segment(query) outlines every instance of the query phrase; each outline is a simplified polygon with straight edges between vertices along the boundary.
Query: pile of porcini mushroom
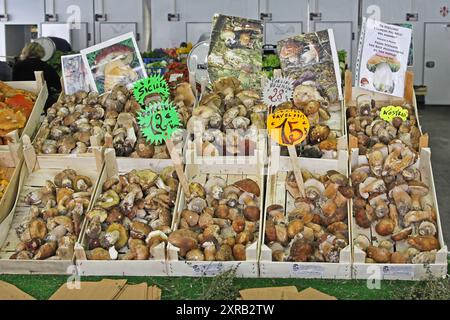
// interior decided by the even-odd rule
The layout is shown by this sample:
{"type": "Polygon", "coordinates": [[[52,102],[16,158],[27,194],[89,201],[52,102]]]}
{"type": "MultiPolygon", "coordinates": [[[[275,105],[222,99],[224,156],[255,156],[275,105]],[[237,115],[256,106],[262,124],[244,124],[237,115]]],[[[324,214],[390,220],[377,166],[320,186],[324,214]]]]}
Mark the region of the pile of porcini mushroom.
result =
{"type": "Polygon", "coordinates": [[[66,169],[55,176],[53,181],[46,181],[45,186],[27,194],[23,200],[25,204],[31,206],[28,217],[15,229],[20,241],[16,248],[16,252],[9,258],[20,260],[25,260],[29,259],[40,260],[50,259],[57,260],[68,260],[72,259],[74,251],[74,246],[80,231],[85,212],[89,206],[93,185],[92,181],[89,177],[81,175],[70,169],[66,169]]]}
{"type": "Polygon", "coordinates": [[[369,229],[371,237],[361,234],[355,234],[355,245],[367,253],[366,263],[434,263],[437,251],[440,247],[437,232],[436,212],[426,197],[430,191],[428,186],[421,181],[422,177],[417,165],[418,155],[413,149],[400,140],[393,140],[387,146],[382,143],[378,143],[368,150],[366,156],[369,163],[360,165],[352,170],[351,179],[356,197],[353,202],[354,221],[360,228],[369,229]]]}
{"type": "Polygon", "coordinates": [[[104,182],[102,188],[103,192],[96,201],[94,208],[86,214],[87,220],[86,234],[87,256],[88,260],[147,260],[153,257],[153,249],[159,244],[167,240],[167,235],[170,231],[172,220],[172,211],[175,203],[178,186],[178,180],[173,167],[168,167],[158,174],[149,169],[136,170],[109,179],[104,182]]]}
{"type": "Polygon", "coordinates": [[[213,85],[213,90],[203,96],[198,105],[193,110],[192,115],[187,124],[188,133],[194,134],[196,141],[200,141],[196,145],[198,154],[211,156],[228,155],[234,156],[237,155],[254,155],[259,130],[264,129],[267,106],[260,102],[260,94],[255,91],[242,89],[240,81],[234,77],[219,78],[213,85]]]}
{"type": "Polygon", "coordinates": [[[365,155],[375,144],[382,143],[386,145],[393,140],[400,139],[403,143],[417,151],[419,150],[419,142],[421,135],[420,131],[417,125],[417,120],[411,107],[406,104],[401,107],[408,110],[408,120],[404,121],[398,117],[394,118],[390,123],[380,118],[381,106],[376,106],[374,99],[369,103],[364,103],[357,107],[353,106],[347,108],[347,119],[348,133],[357,138],[359,151],[361,155],[365,155]]]}
{"type": "Polygon", "coordinates": [[[318,90],[314,87],[306,85],[300,85],[295,88],[293,96],[293,100],[280,105],[274,110],[291,109],[301,110],[308,118],[311,128],[307,139],[299,146],[299,150],[302,157],[313,158],[335,158],[337,155],[337,138],[339,138],[339,132],[331,130],[327,123],[331,118],[331,111],[340,111],[338,110],[330,110],[329,104],[320,94],[318,90]]]}
{"type": "Polygon", "coordinates": [[[244,179],[228,185],[225,180],[219,177],[211,176],[204,185],[194,182],[189,185],[191,198],[187,200],[187,207],[180,213],[180,221],[177,229],[169,235],[169,243],[179,249],[179,257],[191,261],[246,261],[246,248],[258,240],[258,236],[260,221],[260,188],[257,182],[250,179],[244,179]]]}
{"type": "Polygon", "coordinates": [[[272,251],[272,261],[317,262],[325,262],[338,263],[340,259],[340,251],[349,244],[348,210],[347,201],[354,196],[347,177],[336,171],[330,171],[321,176],[316,176],[303,169],[303,175],[305,191],[305,197],[300,195],[293,171],[287,174],[286,187],[294,204],[294,208],[287,213],[283,205],[273,204],[267,207],[267,213],[265,229],[265,243],[272,251]]]}

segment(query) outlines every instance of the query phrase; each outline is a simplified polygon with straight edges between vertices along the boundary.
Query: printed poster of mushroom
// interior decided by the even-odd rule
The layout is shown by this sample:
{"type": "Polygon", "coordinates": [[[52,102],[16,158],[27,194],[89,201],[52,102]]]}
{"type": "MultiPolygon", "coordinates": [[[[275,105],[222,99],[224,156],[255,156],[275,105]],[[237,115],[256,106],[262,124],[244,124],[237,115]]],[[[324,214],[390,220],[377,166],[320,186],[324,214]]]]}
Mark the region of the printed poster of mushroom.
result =
{"type": "Polygon", "coordinates": [[[70,95],[77,93],[75,92],[83,91],[87,92],[90,91],[90,81],[88,71],[84,62],[81,54],[77,54],[73,55],[67,55],[61,57],[61,62],[64,87],[65,94],[70,95]]]}
{"type": "Polygon", "coordinates": [[[367,90],[381,93],[398,97],[404,97],[405,78],[405,74],[407,70],[412,34],[412,29],[389,24],[371,19],[367,19],[361,35],[362,39],[361,58],[360,56],[358,86],[367,90]]]}
{"type": "Polygon", "coordinates": [[[336,103],[342,99],[342,95],[340,71],[338,57],[334,37],[333,30],[329,29],[321,31],[299,35],[284,39],[278,42],[278,48],[281,66],[282,71],[284,75],[295,79],[294,87],[302,84],[314,86],[326,100],[331,103],[336,103]]]}
{"type": "Polygon", "coordinates": [[[139,80],[147,77],[147,75],[135,38],[133,33],[128,33],[81,51],[85,63],[88,67],[92,87],[100,94],[111,91],[116,84],[121,84],[131,88],[134,83],[139,80]]]}
{"type": "Polygon", "coordinates": [[[257,20],[253,20],[237,17],[221,15],[216,14],[213,18],[211,38],[211,42],[208,57],[208,72],[212,83],[222,77],[227,77],[231,76],[236,78],[241,82],[243,89],[253,89],[259,91],[261,90],[262,57],[263,35],[263,26],[261,21],[257,20]]]}

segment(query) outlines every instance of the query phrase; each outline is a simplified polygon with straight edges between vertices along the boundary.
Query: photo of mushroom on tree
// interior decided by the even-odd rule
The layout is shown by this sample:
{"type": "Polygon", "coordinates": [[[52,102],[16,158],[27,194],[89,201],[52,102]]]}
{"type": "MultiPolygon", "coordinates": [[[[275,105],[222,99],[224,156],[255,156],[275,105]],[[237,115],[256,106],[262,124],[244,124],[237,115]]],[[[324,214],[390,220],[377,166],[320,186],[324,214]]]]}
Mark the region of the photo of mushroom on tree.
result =
{"type": "MultiPolygon", "coordinates": [[[[44,104],[45,84],[17,82],[0,83],[0,111],[6,118],[0,120],[0,138],[3,143],[0,147],[0,279],[17,284],[37,298],[48,299],[66,280],[68,267],[89,280],[120,276],[130,280],[130,286],[139,281],[160,285],[166,299],[238,299],[240,289],[278,285],[313,286],[339,299],[366,297],[392,299],[432,295],[423,288],[439,288],[441,296],[450,297],[450,281],[446,280],[448,261],[431,160],[429,137],[422,129],[414,93],[412,72],[405,72],[404,96],[393,98],[394,78],[376,92],[352,83],[352,72],[346,69],[343,81],[334,36],[332,29],[291,36],[278,41],[278,51],[270,53],[281,62],[270,80],[262,71],[263,21],[216,14],[213,19],[211,47],[208,55],[210,83],[196,83],[196,71],[192,70],[173,87],[161,74],[147,75],[134,34],[128,33],[81,51],[80,55],[62,57],[63,68],[71,58],[87,66],[88,86],[85,78],[66,75],[64,81],[83,81],[65,84],[70,91],[61,93],[58,100],[40,117],[31,112],[44,104]],[[283,83],[286,94],[271,105],[263,96],[272,88],[270,83],[283,83]],[[370,291],[362,279],[372,279],[374,269],[386,290],[370,291]],[[42,289],[38,287],[49,274],[54,281],[42,289]]],[[[376,73],[387,65],[399,72],[398,61],[374,56],[366,63],[369,71],[376,73]]]]}

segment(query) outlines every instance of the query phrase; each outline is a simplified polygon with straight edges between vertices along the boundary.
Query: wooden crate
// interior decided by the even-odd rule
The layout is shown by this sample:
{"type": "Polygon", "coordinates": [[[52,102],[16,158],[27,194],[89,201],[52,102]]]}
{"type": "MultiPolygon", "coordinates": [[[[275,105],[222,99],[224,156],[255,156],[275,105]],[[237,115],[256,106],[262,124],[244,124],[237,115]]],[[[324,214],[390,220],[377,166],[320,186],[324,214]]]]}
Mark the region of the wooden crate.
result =
{"type": "Polygon", "coordinates": [[[266,130],[257,136],[256,146],[252,155],[244,156],[215,156],[203,155],[199,150],[198,144],[192,137],[188,137],[185,147],[184,155],[186,164],[193,164],[208,167],[213,167],[217,165],[224,165],[224,168],[230,167],[230,165],[235,165],[241,168],[258,165],[260,163],[267,164],[267,137],[266,130]]]}
{"type": "MultiPolygon", "coordinates": [[[[26,194],[43,186],[46,180],[52,180],[56,174],[65,169],[74,169],[79,173],[87,176],[91,178],[95,186],[98,185],[98,181],[101,171],[101,157],[85,157],[66,159],[49,166],[40,163],[35,154],[29,138],[24,135],[24,162],[21,167],[17,193],[14,205],[10,213],[0,225],[0,273],[7,274],[71,274],[69,267],[73,265],[73,260],[69,260],[65,261],[61,260],[9,260],[9,257],[14,253],[15,248],[19,241],[15,229],[26,217],[29,213],[30,206],[24,204],[23,200],[26,194]]],[[[92,194],[91,203],[93,198],[92,194]]]]}
{"type": "MultiPolygon", "coordinates": [[[[366,253],[354,245],[354,258],[352,274],[354,279],[364,279],[371,278],[375,279],[377,275],[382,279],[391,280],[420,280],[427,277],[427,268],[421,264],[371,264],[365,263],[366,253]]],[[[438,206],[431,162],[431,152],[429,148],[422,148],[420,152],[420,157],[415,166],[420,170],[423,182],[429,186],[429,194],[422,200],[433,206],[436,212],[437,218],[438,237],[441,248],[437,253],[435,263],[429,265],[429,269],[434,276],[443,277],[447,275],[447,247],[444,242],[438,206]]],[[[364,229],[358,226],[352,217],[352,239],[354,239],[360,234],[365,235],[372,240],[373,245],[377,243],[376,239],[384,240],[382,236],[377,235],[373,225],[371,228],[364,229]]],[[[358,149],[352,149],[351,154],[351,170],[361,165],[368,163],[366,156],[358,156],[358,149]]],[[[403,241],[396,244],[402,248],[407,246],[403,241]]]]}
{"type": "MultiPolygon", "coordinates": [[[[406,73],[405,86],[405,93],[403,98],[399,98],[384,94],[365,90],[361,88],[352,86],[352,74],[348,69],[345,74],[344,97],[344,110],[351,106],[356,106],[356,100],[359,95],[368,95],[375,101],[377,106],[397,105],[401,105],[405,103],[409,103],[414,111],[414,114],[417,120],[417,126],[421,133],[420,146],[425,148],[429,146],[429,138],[428,134],[424,133],[420,124],[416,98],[413,86],[414,80],[414,76],[413,72],[409,71],[406,73]]],[[[349,133],[349,149],[357,148],[358,146],[357,138],[349,133]]],[[[344,114],[346,119],[345,112],[344,114]]]]}
{"type": "Polygon", "coordinates": [[[48,97],[48,91],[46,83],[44,79],[44,75],[42,71],[37,71],[35,74],[36,81],[26,81],[4,82],[8,85],[16,89],[20,89],[29,91],[35,93],[37,96],[32,112],[24,128],[18,131],[18,133],[21,138],[25,135],[33,138],[36,131],[40,124],[40,117],[44,109],[46,101],[48,97]]]}
{"type": "MultiPolygon", "coordinates": [[[[260,248],[259,244],[262,236],[262,224],[260,219],[258,239],[246,248],[246,261],[239,261],[213,262],[201,261],[197,262],[180,260],[178,254],[178,248],[169,243],[167,247],[167,267],[169,276],[188,276],[192,277],[215,276],[228,270],[235,269],[237,277],[243,277],[254,278],[259,276],[258,267],[258,259],[260,248]]],[[[205,184],[209,176],[216,176],[221,177],[230,184],[246,178],[250,178],[257,182],[261,190],[260,207],[261,213],[263,208],[264,183],[263,164],[251,166],[221,165],[210,166],[191,164],[187,164],[185,172],[189,181],[205,184]]],[[[178,230],[182,210],[186,208],[186,201],[184,193],[180,191],[177,209],[177,215],[172,224],[172,231],[178,230]]]]}
{"type": "Polygon", "coordinates": [[[18,187],[21,168],[23,163],[23,158],[16,163],[12,167],[9,161],[4,161],[4,159],[0,158],[0,168],[6,169],[6,177],[9,183],[5,191],[3,196],[0,200],[0,223],[7,217],[14,204],[16,197],[18,187]]]}
{"type": "MultiPolygon", "coordinates": [[[[167,276],[166,263],[166,247],[164,242],[155,247],[152,253],[155,258],[150,260],[142,261],[135,260],[131,261],[122,260],[106,261],[87,260],[86,255],[86,251],[87,237],[84,232],[88,222],[86,220],[80,237],[76,252],[76,265],[78,274],[86,276],[88,275],[95,276],[101,275],[120,276],[167,276]]],[[[159,172],[166,167],[174,165],[170,159],[166,160],[150,159],[116,158],[114,149],[107,149],[104,154],[105,164],[94,195],[94,201],[91,202],[90,210],[95,206],[95,202],[102,193],[102,187],[104,182],[108,179],[119,175],[128,173],[134,169],[151,169],[156,172],[159,172]]],[[[180,192],[178,189],[177,200],[180,192]]],[[[177,207],[177,203],[175,203],[175,208],[177,207]]]]}
{"type": "MultiPolygon", "coordinates": [[[[340,263],[290,262],[278,262],[272,261],[272,251],[265,243],[265,233],[263,232],[261,243],[261,252],[259,265],[261,278],[312,278],[335,279],[351,279],[351,240],[349,239],[349,245],[340,251],[340,263]]],[[[283,205],[287,212],[294,207],[294,200],[290,194],[286,190],[285,183],[288,172],[293,170],[289,157],[280,157],[275,162],[272,157],[269,164],[269,173],[267,183],[265,208],[275,204],[283,205]]],[[[322,175],[331,170],[335,170],[343,174],[348,175],[348,156],[346,150],[339,151],[338,159],[317,159],[297,158],[299,165],[314,174],[322,175]]],[[[267,214],[265,210],[264,219],[264,228],[267,214]]],[[[348,218],[349,230],[350,228],[350,213],[348,218]]]]}

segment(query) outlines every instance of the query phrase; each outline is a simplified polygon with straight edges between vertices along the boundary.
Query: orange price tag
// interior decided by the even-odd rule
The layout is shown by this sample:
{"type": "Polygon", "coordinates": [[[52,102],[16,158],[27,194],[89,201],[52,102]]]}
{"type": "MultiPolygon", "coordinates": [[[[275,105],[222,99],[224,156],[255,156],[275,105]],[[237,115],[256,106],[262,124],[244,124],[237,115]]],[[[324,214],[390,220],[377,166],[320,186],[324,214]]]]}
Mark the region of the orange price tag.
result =
{"type": "Polygon", "coordinates": [[[307,138],[310,128],[309,119],[300,111],[292,109],[282,109],[284,110],[279,110],[269,115],[267,128],[270,138],[283,146],[294,146],[299,144],[307,138]]]}

